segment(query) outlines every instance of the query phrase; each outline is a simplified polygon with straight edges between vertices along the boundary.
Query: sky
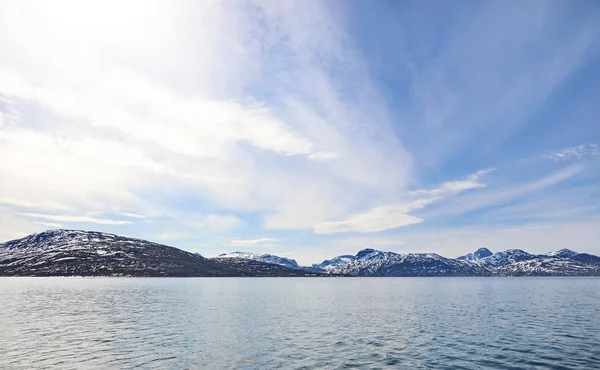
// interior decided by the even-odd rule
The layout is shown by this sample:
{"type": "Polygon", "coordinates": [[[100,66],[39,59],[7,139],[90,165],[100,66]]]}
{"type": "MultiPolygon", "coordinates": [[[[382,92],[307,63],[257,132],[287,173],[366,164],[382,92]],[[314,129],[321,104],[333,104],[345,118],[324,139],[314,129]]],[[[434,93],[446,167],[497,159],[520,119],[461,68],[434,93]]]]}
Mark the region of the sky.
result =
{"type": "Polygon", "coordinates": [[[594,0],[512,1],[190,1],[18,1],[0,0],[0,242],[55,228],[94,230],[146,239],[210,256],[233,251],[268,253],[293,258],[305,265],[368,248],[406,253],[433,252],[452,258],[484,246],[495,252],[517,247],[536,254],[566,248],[600,255],[600,2],[594,0]]]}

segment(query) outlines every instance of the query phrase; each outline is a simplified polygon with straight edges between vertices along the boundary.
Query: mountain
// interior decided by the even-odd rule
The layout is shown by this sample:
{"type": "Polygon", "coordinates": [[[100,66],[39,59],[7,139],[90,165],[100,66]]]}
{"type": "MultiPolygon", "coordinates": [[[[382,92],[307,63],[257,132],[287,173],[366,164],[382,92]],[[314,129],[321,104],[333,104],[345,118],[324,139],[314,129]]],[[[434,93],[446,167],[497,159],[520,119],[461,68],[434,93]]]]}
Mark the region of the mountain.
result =
{"type": "Polygon", "coordinates": [[[385,252],[372,249],[363,249],[350,259],[345,256],[342,260],[347,262],[338,264],[326,270],[331,273],[355,276],[485,276],[490,275],[489,271],[485,268],[481,266],[453,259],[446,258],[436,254],[431,253],[425,254],[399,254],[392,252],[385,252]]]}
{"type": "Polygon", "coordinates": [[[494,253],[490,256],[472,260],[467,260],[471,263],[486,267],[492,275],[499,276],[600,276],[600,257],[584,253],[578,253],[567,249],[563,249],[541,255],[531,254],[519,249],[509,249],[509,250],[494,253]]]}
{"type": "Polygon", "coordinates": [[[510,249],[505,251],[493,253],[488,248],[481,248],[474,252],[452,260],[433,253],[399,254],[391,252],[385,252],[372,249],[363,249],[354,256],[348,255],[340,256],[317,265],[312,265],[330,273],[357,276],[600,276],[600,257],[583,253],[578,253],[565,249],[543,255],[531,254],[519,249],[510,249]]]}
{"type": "Polygon", "coordinates": [[[251,260],[268,263],[275,264],[292,268],[296,269],[300,268],[298,264],[294,259],[290,259],[274,255],[268,254],[262,254],[246,252],[241,252],[237,252],[225,253],[218,256],[219,259],[228,258],[237,258],[251,260]]]}
{"type": "Polygon", "coordinates": [[[329,260],[324,260],[322,263],[318,264],[313,264],[312,267],[316,269],[321,269],[319,270],[327,271],[339,265],[348,263],[354,259],[354,255],[341,255],[329,260]]]}
{"type": "Polygon", "coordinates": [[[104,233],[74,230],[52,230],[0,244],[0,276],[288,276],[309,275],[309,273],[277,265],[255,261],[251,263],[239,263],[229,260],[212,260],[175,248],[143,240],[104,233]]]}
{"type": "Polygon", "coordinates": [[[51,230],[0,244],[0,276],[177,276],[184,277],[207,276],[429,276],[600,276],[600,257],[585,253],[579,253],[566,249],[539,255],[531,254],[519,249],[514,249],[493,253],[485,248],[454,259],[444,257],[434,253],[419,253],[401,254],[367,248],[359,251],[356,255],[342,255],[308,267],[299,267],[295,260],[267,254],[257,254],[245,252],[234,252],[207,259],[199,255],[168,246],[143,240],[99,232],[72,230],[51,230]]]}
{"type": "Polygon", "coordinates": [[[511,249],[501,252],[497,252],[487,257],[477,260],[481,262],[485,265],[494,267],[503,266],[517,262],[525,261],[535,259],[541,256],[531,254],[519,249],[511,249]]]}
{"type": "Polygon", "coordinates": [[[557,257],[570,258],[575,256],[579,254],[578,253],[568,249],[560,249],[560,250],[552,252],[550,252],[545,254],[546,256],[557,257]]]}
{"type": "Polygon", "coordinates": [[[230,257],[217,257],[209,259],[222,266],[226,266],[237,271],[243,272],[243,274],[239,274],[235,276],[269,277],[282,277],[305,276],[326,276],[319,271],[310,271],[299,268],[293,268],[283,265],[263,262],[251,259],[230,257]]]}
{"type": "Polygon", "coordinates": [[[494,270],[494,274],[498,276],[600,276],[600,262],[584,262],[571,258],[564,258],[552,256],[550,257],[541,257],[505,265],[498,267],[494,270]]]}
{"type": "Polygon", "coordinates": [[[479,260],[492,255],[493,253],[488,249],[484,247],[483,247],[472,253],[462,256],[455,258],[458,260],[479,260]]]}
{"type": "Polygon", "coordinates": [[[570,258],[577,261],[583,262],[594,263],[599,263],[600,265],[600,257],[598,256],[592,255],[585,253],[577,253],[577,254],[571,257],[570,258]]]}

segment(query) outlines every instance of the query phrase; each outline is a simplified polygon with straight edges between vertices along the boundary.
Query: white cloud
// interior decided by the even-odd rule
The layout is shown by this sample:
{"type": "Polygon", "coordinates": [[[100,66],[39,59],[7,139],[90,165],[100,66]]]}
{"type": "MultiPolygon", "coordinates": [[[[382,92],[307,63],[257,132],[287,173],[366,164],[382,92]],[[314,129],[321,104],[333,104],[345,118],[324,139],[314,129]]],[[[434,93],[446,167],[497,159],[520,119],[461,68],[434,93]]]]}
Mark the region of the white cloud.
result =
{"type": "MultiPolygon", "coordinates": [[[[0,94],[16,102],[14,109],[20,109],[15,126],[0,128],[0,175],[4,180],[0,185],[2,198],[26,199],[36,205],[51,200],[69,207],[71,213],[107,212],[118,213],[123,210],[149,218],[163,214],[183,218],[188,212],[171,207],[172,194],[202,201],[214,209],[259,213],[268,229],[311,229],[314,223],[341,216],[367,200],[404,188],[412,170],[410,156],[393,134],[385,105],[373,86],[369,71],[340,24],[332,21],[331,9],[320,3],[303,4],[302,18],[291,6],[277,2],[228,5],[218,2],[192,3],[176,6],[158,1],[128,3],[126,12],[121,4],[109,1],[86,7],[73,3],[40,4],[0,3],[0,94]],[[333,66],[353,79],[339,78],[329,73],[333,66]]],[[[207,220],[210,229],[234,228],[236,220],[207,220]]]]}
{"type": "Polygon", "coordinates": [[[36,221],[35,224],[44,226],[52,228],[58,228],[62,227],[62,225],[57,223],[47,222],[36,221]]]}
{"type": "Polygon", "coordinates": [[[40,211],[61,211],[70,210],[74,213],[85,213],[92,211],[112,210],[117,211],[123,207],[137,210],[142,213],[152,214],[154,206],[140,199],[135,193],[147,188],[150,182],[160,183],[172,170],[160,163],[156,162],[139,150],[117,142],[100,139],[82,138],[67,138],[24,129],[0,129],[0,174],[5,181],[0,182],[0,195],[4,203],[19,207],[31,208],[40,211]]]}
{"type": "Polygon", "coordinates": [[[581,159],[588,156],[595,156],[600,155],[600,149],[599,145],[594,143],[584,144],[576,146],[564,148],[546,155],[546,158],[556,161],[562,161],[572,159],[581,159]]]}
{"type": "Polygon", "coordinates": [[[339,157],[339,154],[335,152],[331,152],[323,151],[321,152],[317,152],[309,154],[308,157],[310,159],[319,161],[335,159],[339,157]]]}
{"type": "Polygon", "coordinates": [[[470,175],[463,181],[449,181],[444,183],[437,187],[429,189],[421,189],[410,192],[411,195],[424,196],[447,196],[451,194],[455,194],[465,190],[484,188],[486,185],[480,181],[484,176],[496,170],[492,168],[485,169],[480,170],[470,175]]]}
{"type": "MultiPolygon", "coordinates": [[[[490,59],[490,50],[502,50],[503,55],[520,56],[551,22],[545,17],[561,12],[545,12],[541,4],[507,16],[523,20],[506,32],[494,5],[477,8],[480,13],[452,29],[436,60],[408,76],[411,112],[390,111],[370,68],[339,19],[334,3],[254,2],[247,3],[135,1],[124,3],[109,0],[92,4],[58,0],[52,3],[0,2],[0,104],[9,101],[0,130],[0,198],[16,232],[35,231],[38,227],[18,213],[45,215],[83,215],[94,220],[106,220],[96,214],[122,215],[126,224],[143,218],[148,224],[159,217],[222,233],[245,225],[236,214],[250,215],[262,221],[265,229],[315,230],[320,233],[347,231],[371,232],[422,222],[429,215],[409,213],[469,189],[485,192],[482,177],[490,170],[483,170],[465,179],[407,193],[416,165],[452,159],[453,150],[476,137],[511,131],[496,123],[519,122],[584,60],[592,37],[575,31],[553,44],[545,43],[551,63],[522,63],[522,58],[490,59]],[[496,78],[498,70],[515,71],[513,79],[496,78]],[[395,124],[398,117],[416,124],[395,124]],[[409,125],[418,132],[402,132],[409,125]],[[215,209],[224,214],[205,214],[215,209]]],[[[525,186],[465,199],[465,206],[453,204],[440,211],[455,214],[504,201],[557,183],[577,172],[573,169],[525,186]]],[[[82,222],[80,216],[70,216],[64,222],[82,222]]],[[[414,65],[410,59],[397,65],[414,65]]]]}
{"type": "Polygon", "coordinates": [[[69,211],[71,208],[67,206],[62,204],[49,201],[44,201],[34,202],[24,199],[4,198],[0,198],[0,204],[10,205],[11,206],[23,208],[33,208],[39,210],[69,211]]]}
{"type": "Polygon", "coordinates": [[[131,224],[131,221],[92,217],[83,215],[76,216],[70,215],[57,215],[49,214],[27,213],[20,213],[20,215],[30,218],[38,218],[45,219],[53,221],[65,222],[82,223],[92,223],[106,225],[122,225],[131,224]]]}
{"type": "Polygon", "coordinates": [[[119,214],[122,216],[132,218],[143,219],[147,217],[139,214],[127,212],[120,212],[119,214]]]}
{"type": "Polygon", "coordinates": [[[353,231],[363,233],[376,232],[414,224],[420,223],[424,220],[410,215],[406,213],[415,209],[407,205],[397,205],[393,206],[387,206],[377,207],[367,212],[350,216],[346,220],[337,222],[325,222],[315,225],[314,232],[318,234],[328,234],[353,231]]]}
{"type": "Polygon", "coordinates": [[[318,234],[328,234],[344,232],[356,232],[367,233],[376,232],[421,223],[424,219],[407,214],[415,210],[421,209],[432,203],[436,202],[444,198],[455,195],[465,190],[482,188],[487,186],[479,181],[483,176],[493,171],[492,169],[485,169],[468,176],[466,180],[462,181],[455,181],[447,182],[436,188],[416,190],[409,193],[409,197],[416,197],[416,199],[393,205],[376,207],[366,212],[353,215],[342,221],[334,222],[325,222],[317,224],[314,228],[314,232],[318,234]]]}
{"type": "Polygon", "coordinates": [[[259,238],[257,239],[238,239],[232,240],[226,245],[231,246],[239,246],[243,247],[256,246],[271,246],[276,244],[280,242],[281,240],[277,238],[259,238]]]}
{"type": "Polygon", "coordinates": [[[424,217],[435,217],[451,215],[456,215],[504,203],[563,182],[582,172],[584,168],[581,164],[573,164],[541,178],[537,180],[522,184],[507,187],[503,189],[488,189],[487,191],[463,195],[450,200],[434,211],[430,211],[422,215],[424,217]]]}

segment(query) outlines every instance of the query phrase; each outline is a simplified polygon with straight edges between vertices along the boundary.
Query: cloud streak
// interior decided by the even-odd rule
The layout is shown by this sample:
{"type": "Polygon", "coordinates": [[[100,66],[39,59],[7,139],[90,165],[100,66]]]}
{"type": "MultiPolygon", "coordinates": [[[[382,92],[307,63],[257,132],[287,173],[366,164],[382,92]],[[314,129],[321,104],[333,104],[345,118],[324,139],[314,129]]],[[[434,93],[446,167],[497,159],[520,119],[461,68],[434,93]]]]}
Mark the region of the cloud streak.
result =
{"type": "Polygon", "coordinates": [[[105,225],[122,225],[131,224],[131,221],[123,220],[119,220],[104,218],[100,218],[81,215],[77,216],[67,215],[54,215],[50,214],[28,213],[21,213],[21,215],[29,218],[40,219],[45,219],[53,221],[65,222],[80,223],[91,223],[105,225]]]}
{"type": "MultiPolygon", "coordinates": [[[[307,2],[305,12],[311,16],[299,18],[290,6],[261,2],[229,6],[216,2],[177,7],[154,2],[132,5],[131,13],[123,12],[119,5],[110,1],[94,7],[97,14],[120,13],[113,25],[128,30],[124,38],[83,8],[59,2],[50,8],[41,3],[24,13],[19,4],[2,4],[2,32],[8,43],[16,42],[11,35],[22,35],[15,47],[0,58],[0,95],[17,103],[12,109],[20,118],[18,125],[0,130],[0,157],[20,159],[19,163],[1,162],[0,175],[11,180],[0,185],[0,194],[11,199],[29,199],[37,205],[48,199],[59,201],[77,213],[98,212],[118,212],[122,209],[151,218],[165,213],[186,215],[168,204],[174,192],[215,209],[258,213],[266,229],[310,230],[316,222],[340,215],[363,201],[406,186],[411,171],[410,156],[392,134],[386,106],[381,103],[368,70],[340,23],[334,23],[332,11],[323,4],[307,2]],[[352,79],[340,78],[329,70],[333,66],[352,79]],[[33,124],[32,113],[34,106],[42,124],[33,124]],[[140,36],[137,27],[144,29],[144,35],[155,35],[152,41],[140,36]],[[165,33],[159,24],[178,25],[165,33]],[[32,55],[41,56],[49,62],[40,65],[32,55]],[[170,55],[186,55],[191,57],[172,60],[170,55]],[[55,18],[57,9],[64,9],[63,17],[55,18]],[[284,53],[294,57],[280,59],[284,53]],[[192,21],[189,14],[201,17],[192,21]],[[261,43],[264,53],[255,47],[261,43]],[[180,72],[172,72],[176,63],[180,72]],[[365,139],[366,129],[372,133],[365,139]]],[[[232,229],[235,222],[231,218],[227,227],[208,220],[206,231],[232,229]]]]}
{"type": "Polygon", "coordinates": [[[515,219],[519,204],[537,221],[541,216],[532,203],[565,193],[576,198],[556,212],[550,212],[557,203],[542,207],[547,222],[593,215],[599,177],[597,144],[571,145],[588,142],[598,135],[595,74],[600,36],[596,14],[566,2],[531,2],[512,7],[502,3],[481,3],[456,7],[445,5],[433,9],[418,3],[377,3],[249,1],[244,3],[135,0],[124,3],[112,0],[83,5],[76,1],[58,0],[51,2],[0,2],[0,213],[3,238],[38,231],[47,226],[80,227],[84,223],[100,225],[108,231],[151,239],[157,235],[190,247],[222,248],[229,239],[243,247],[272,246],[277,253],[301,253],[351,232],[374,243],[395,243],[399,234],[456,224],[485,226],[485,222],[530,223],[532,219],[515,219]],[[256,235],[275,235],[285,243],[256,235]]]}
{"type": "Polygon", "coordinates": [[[581,159],[590,156],[596,156],[600,155],[600,145],[593,143],[588,144],[583,144],[576,146],[564,148],[546,155],[546,158],[556,161],[563,161],[573,159],[581,159]]]}
{"type": "Polygon", "coordinates": [[[469,176],[463,181],[454,181],[446,182],[435,188],[426,189],[422,189],[410,192],[409,196],[418,198],[408,202],[386,206],[376,207],[364,213],[356,214],[349,217],[342,221],[320,223],[314,227],[314,232],[318,234],[329,234],[347,232],[372,233],[420,223],[424,220],[409,214],[409,212],[421,209],[431,204],[466,190],[484,188],[485,184],[479,182],[483,176],[493,171],[493,169],[483,169],[469,176]]]}

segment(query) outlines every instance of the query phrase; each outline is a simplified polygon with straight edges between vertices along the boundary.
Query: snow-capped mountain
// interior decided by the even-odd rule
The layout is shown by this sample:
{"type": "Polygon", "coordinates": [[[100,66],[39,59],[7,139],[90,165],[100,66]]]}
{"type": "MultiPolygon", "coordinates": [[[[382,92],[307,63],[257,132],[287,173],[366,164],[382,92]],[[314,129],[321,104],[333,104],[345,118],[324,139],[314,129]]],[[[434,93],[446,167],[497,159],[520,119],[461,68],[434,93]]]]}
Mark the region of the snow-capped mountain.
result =
{"type": "Polygon", "coordinates": [[[478,259],[469,260],[470,263],[478,264],[486,267],[493,275],[502,276],[600,276],[600,257],[584,253],[578,253],[567,249],[563,249],[541,255],[531,254],[519,249],[509,249],[509,250],[494,253],[490,256],[478,259]]]}
{"type": "Polygon", "coordinates": [[[238,258],[251,260],[274,264],[280,265],[292,268],[298,269],[299,267],[298,263],[293,259],[289,259],[287,258],[269,254],[264,254],[245,252],[240,252],[235,252],[220,254],[217,258],[238,258]]]}
{"type": "Polygon", "coordinates": [[[308,273],[278,265],[254,261],[239,263],[230,259],[212,260],[175,248],[143,240],[125,237],[112,234],[74,230],[52,230],[0,244],[0,276],[175,276],[289,276],[308,275],[308,273]]]}
{"type": "Polygon", "coordinates": [[[481,266],[443,257],[439,255],[431,253],[415,254],[399,254],[392,252],[387,252],[370,249],[363,249],[356,254],[352,259],[344,258],[345,263],[340,263],[327,269],[327,273],[356,276],[482,276],[489,275],[488,270],[481,266]]]}
{"type": "Polygon", "coordinates": [[[538,258],[540,256],[531,254],[519,249],[510,249],[505,251],[493,253],[492,255],[476,260],[477,261],[482,263],[487,266],[491,266],[495,267],[502,266],[517,262],[530,260],[538,258]]]}
{"type": "Polygon", "coordinates": [[[472,261],[474,260],[478,260],[491,256],[493,253],[488,249],[484,247],[483,247],[481,248],[480,248],[476,251],[463,256],[458,257],[455,259],[460,260],[468,260],[472,261]]]}
{"type": "Polygon", "coordinates": [[[51,230],[5,243],[0,245],[0,274],[7,275],[119,275],[152,276],[178,275],[183,276],[219,276],[225,274],[215,264],[201,257],[171,247],[142,240],[104,233],[73,230],[51,230]]]}
{"type": "Polygon", "coordinates": [[[563,276],[600,275],[600,257],[566,250],[562,250],[544,255],[534,255],[518,249],[511,249],[501,252],[492,253],[488,248],[481,248],[474,252],[454,259],[446,258],[434,253],[399,254],[391,252],[385,252],[372,249],[363,249],[354,256],[347,255],[328,260],[321,264],[312,266],[320,268],[328,273],[355,276],[527,276],[531,275],[542,276],[563,276]],[[327,264],[328,261],[336,261],[335,265],[327,264]]]}
{"type": "Polygon", "coordinates": [[[582,262],[575,259],[550,256],[552,257],[541,257],[500,266],[494,269],[494,274],[498,276],[600,276],[600,263],[596,263],[582,262]]]}
{"type": "Polygon", "coordinates": [[[585,253],[579,253],[566,249],[539,255],[531,254],[519,249],[514,249],[493,253],[485,248],[454,259],[444,257],[434,253],[419,253],[401,254],[364,248],[355,255],[344,255],[333,258],[311,267],[299,267],[295,260],[272,255],[237,252],[222,255],[210,259],[172,247],[143,240],[104,233],[73,230],[51,230],[0,244],[0,276],[226,276],[309,276],[332,275],[357,276],[600,276],[600,257],[585,253]]]}
{"type": "Polygon", "coordinates": [[[570,258],[575,256],[579,254],[578,253],[568,249],[560,249],[560,250],[552,252],[550,252],[545,254],[546,256],[557,257],[570,258]]]}
{"type": "Polygon", "coordinates": [[[313,264],[312,266],[313,268],[328,271],[337,266],[343,264],[345,264],[355,259],[353,255],[341,255],[329,260],[324,260],[322,263],[318,264],[313,264]]]}

